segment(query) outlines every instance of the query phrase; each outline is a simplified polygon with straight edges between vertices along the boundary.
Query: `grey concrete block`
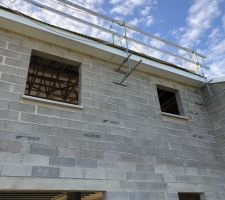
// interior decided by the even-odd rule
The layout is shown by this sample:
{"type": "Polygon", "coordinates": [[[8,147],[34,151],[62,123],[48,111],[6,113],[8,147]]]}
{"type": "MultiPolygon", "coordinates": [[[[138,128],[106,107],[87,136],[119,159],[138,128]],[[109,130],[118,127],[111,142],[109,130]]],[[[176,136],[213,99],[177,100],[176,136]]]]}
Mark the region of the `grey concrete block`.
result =
{"type": "Polygon", "coordinates": [[[38,106],[37,109],[37,113],[42,115],[53,116],[60,117],[60,115],[61,111],[57,109],[48,108],[46,107],[38,106]]]}
{"type": "Polygon", "coordinates": [[[21,45],[23,41],[24,40],[20,38],[15,36],[16,37],[8,35],[8,34],[4,32],[0,34],[1,38],[5,40],[3,41],[5,41],[16,44],[21,45]]]}
{"type": "Polygon", "coordinates": [[[85,169],[84,177],[87,179],[106,179],[106,174],[105,170],[101,169],[85,169]]]}
{"type": "Polygon", "coordinates": [[[116,180],[126,180],[127,178],[126,171],[116,170],[106,170],[106,177],[107,179],[116,180]]]}
{"type": "Polygon", "coordinates": [[[108,200],[128,200],[129,198],[128,192],[124,191],[114,191],[116,192],[112,191],[107,191],[105,194],[105,199],[108,200]]]}
{"type": "Polygon", "coordinates": [[[74,167],[75,165],[75,158],[71,158],[59,157],[53,156],[55,157],[50,157],[49,164],[50,166],[54,166],[67,167],[74,167]]]}
{"type": "Polygon", "coordinates": [[[1,79],[4,81],[6,81],[10,83],[21,84],[19,85],[24,85],[26,81],[26,78],[24,77],[14,75],[10,74],[2,73],[2,75],[1,79]]]}
{"type": "Polygon", "coordinates": [[[29,64],[29,63],[30,62],[17,59],[11,58],[6,57],[5,62],[6,65],[14,66],[15,67],[24,69],[28,70],[29,64]]]}
{"type": "Polygon", "coordinates": [[[6,121],[4,127],[6,130],[14,130],[19,132],[22,131],[26,133],[31,133],[32,131],[32,125],[28,123],[16,122],[15,120],[13,123],[10,121],[6,121]]]}
{"type": "Polygon", "coordinates": [[[136,168],[137,171],[143,171],[150,172],[154,172],[154,165],[150,164],[141,163],[137,163],[136,168]]]}
{"type": "Polygon", "coordinates": [[[9,83],[4,81],[0,81],[0,86],[1,90],[11,91],[9,90],[12,88],[12,84],[9,83]]]}
{"type": "Polygon", "coordinates": [[[20,164],[22,159],[22,154],[20,153],[14,153],[4,152],[0,152],[0,163],[4,164],[8,164],[9,163],[11,165],[16,164],[20,164]]]}
{"type": "Polygon", "coordinates": [[[68,141],[68,147],[71,148],[77,148],[88,149],[89,147],[89,140],[83,140],[77,139],[73,138],[75,139],[70,138],[68,141]]]}
{"type": "Polygon", "coordinates": [[[30,153],[33,154],[41,155],[50,156],[57,156],[58,154],[58,149],[56,148],[52,148],[51,146],[39,144],[32,144],[31,146],[30,153]]]}
{"type": "Polygon", "coordinates": [[[15,142],[11,142],[10,140],[10,142],[4,141],[1,146],[1,149],[0,150],[3,152],[17,153],[21,153],[25,151],[26,147],[26,145],[22,143],[15,142]]]}
{"type": "Polygon", "coordinates": [[[60,174],[60,169],[58,168],[51,167],[37,166],[33,166],[32,169],[32,177],[36,177],[51,178],[58,178],[60,174]]]}
{"type": "Polygon", "coordinates": [[[127,180],[147,180],[148,178],[147,173],[142,173],[138,172],[140,173],[136,172],[127,172],[127,180]]]}
{"type": "Polygon", "coordinates": [[[0,110],[0,118],[4,119],[15,120],[18,118],[18,112],[16,112],[5,110],[0,110]]]}
{"type": "Polygon", "coordinates": [[[34,113],[35,109],[35,106],[34,105],[19,103],[21,102],[13,102],[13,101],[9,103],[9,110],[16,111],[18,111],[30,113],[34,113]]]}
{"type": "Polygon", "coordinates": [[[34,124],[33,127],[33,133],[36,134],[52,135],[58,135],[58,128],[56,127],[44,125],[34,124]]]}
{"type": "Polygon", "coordinates": [[[34,123],[41,124],[46,124],[46,117],[34,114],[22,113],[21,116],[21,121],[34,123]]]}
{"type": "Polygon", "coordinates": [[[34,165],[38,166],[36,165],[41,166],[48,166],[49,164],[49,157],[47,156],[37,155],[25,154],[23,155],[22,156],[22,164],[25,165],[30,165],[34,166],[34,165]]]}
{"type": "Polygon", "coordinates": [[[142,192],[136,191],[138,192],[129,192],[129,200],[154,200],[160,199],[161,200],[165,200],[165,197],[164,193],[158,192],[142,192]]]}
{"type": "Polygon", "coordinates": [[[80,156],[80,149],[78,148],[58,148],[59,152],[59,156],[62,157],[68,157],[79,158],[80,156]]]}
{"type": "Polygon", "coordinates": [[[76,162],[76,166],[82,168],[97,168],[97,160],[85,159],[77,159],[76,162]]]}
{"type": "Polygon", "coordinates": [[[6,46],[6,42],[1,40],[0,41],[0,48],[4,48],[6,46]]]}
{"type": "Polygon", "coordinates": [[[60,177],[67,178],[77,178],[81,179],[84,178],[84,169],[76,168],[71,168],[68,167],[64,168],[60,168],[60,177]]]}
{"type": "Polygon", "coordinates": [[[27,176],[31,176],[32,167],[30,166],[20,165],[16,165],[9,164],[5,165],[2,165],[1,175],[4,176],[17,176],[22,177],[27,176]]]}
{"type": "Polygon", "coordinates": [[[88,150],[84,149],[85,150],[81,150],[80,153],[81,158],[88,159],[97,159],[95,160],[99,159],[102,159],[103,157],[103,151],[88,150]]]}
{"type": "Polygon", "coordinates": [[[0,55],[10,57],[12,58],[19,59],[19,53],[4,49],[0,48],[0,55]]]}
{"type": "Polygon", "coordinates": [[[11,50],[21,53],[30,54],[31,53],[31,49],[29,48],[27,48],[21,45],[10,43],[8,45],[8,49],[11,50]]]}

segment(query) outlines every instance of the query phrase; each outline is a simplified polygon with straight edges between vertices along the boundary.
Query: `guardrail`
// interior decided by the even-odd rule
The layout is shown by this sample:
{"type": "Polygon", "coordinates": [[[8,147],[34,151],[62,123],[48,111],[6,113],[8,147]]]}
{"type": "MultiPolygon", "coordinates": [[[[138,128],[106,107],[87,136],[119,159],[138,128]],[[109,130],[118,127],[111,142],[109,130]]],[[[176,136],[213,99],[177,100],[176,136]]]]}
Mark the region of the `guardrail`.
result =
{"type": "MultiPolygon", "coordinates": [[[[54,18],[44,17],[42,16],[41,20],[50,24],[86,35],[92,37],[98,38],[107,43],[118,45],[128,50],[128,49],[153,57],[176,65],[198,75],[204,76],[204,70],[209,69],[204,63],[205,56],[190,49],[179,45],[143,31],[138,28],[123,21],[112,19],[94,11],[73,3],[67,0],[53,0],[43,1],[40,3],[34,0],[22,0],[25,2],[44,13],[50,15],[54,14],[54,18]]],[[[14,1],[13,6],[15,10],[17,5],[14,1]]]]}

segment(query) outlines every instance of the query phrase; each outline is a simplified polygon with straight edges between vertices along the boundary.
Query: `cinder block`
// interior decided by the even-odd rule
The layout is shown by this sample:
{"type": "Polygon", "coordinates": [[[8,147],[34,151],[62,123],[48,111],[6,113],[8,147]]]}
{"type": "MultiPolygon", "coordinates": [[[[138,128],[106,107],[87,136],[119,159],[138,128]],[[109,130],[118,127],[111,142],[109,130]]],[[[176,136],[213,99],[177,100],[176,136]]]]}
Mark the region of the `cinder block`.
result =
{"type": "Polygon", "coordinates": [[[140,173],[136,172],[127,172],[127,180],[147,180],[148,178],[147,173],[142,173],[138,172],[140,173]]]}
{"type": "Polygon", "coordinates": [[[154,172],[154,165],[150,164],[141,163],[137,163],[136,168],[137,171],[143,171],[150,172],[154,172]]]}
{"type": "Polygon", "coordinates": [[[156,200],[160,199],[161,200],[165,200],[165,196],[164,193],[160,192],[142,192],[136,191],[138,192],[129,192],[129,200],[141,200],[139,199],[144,200],[156,200]]]}
{"type": "Polygon", "coordinates": [[[88,149],[89,147],[89,141],[87,140],[74,139],[70,138],[68,141],[68,147],[71,148],[77,148],[88,149]]]}
{"type": "Polygon", "coordinates": [[[6,46],[6,42],[1,40],[0,41],[0,48],[4,48],[6,46]]]}
{"type": "Polygon", "coordinates": [[[8,45],[8,49],[11,50],[21,53],[30,54],[31,53],[31,49],[29,48],[27,48],[21,45],[10,43],[8,45]]]}
{"type": "Polygon", "coordinates": [[[101,169],[85,169],[85,178],[88,179],[106,179],[106,175],[105,170],[101,169]]]}
{"type": "Polygon", "coordinates": [[[82,150],[81,149],[80,154],[81,158],[88,159],[102,159],[103,157],[103,151],[89,150],[84,150],[86,149],[82,150]]]}
{"type": "Polygon", "coordinates": [[[13,165],[14,164],[20,164],[22,159],[22,154],[20,153],[14,153],[4,152],[0,152],[0,163],[5,164],[9,163],[9,164],[13,165]]]}
{"type": "Polygon", "coordinates": [[[19,55],[21,55],[19,53],[4,49],[0,48],[0,55],[10,57],[12,58],[19,59],[19,55]]]}
{"type": "Polygon", "coordinates": [[[23,41],[21,38],[8,35],[5,34],[7,33],[1,33],[0,35],[2,39],[3,39],[8,42],[16,44],[21,45],[23,41]]]}
{"type": "Polygon", "coordinates": [[[12,84],[4,81],[0,81],[0,86],[1,90],[3,90],[10,91],[10,90],[12,86],[12,84]]]}
{"type": "Polygon", "coordinates": [[[29,64],[29,63],[30,62],[17,59],[11,58],[6,57],[5,62],[6,65],[10,65],[7,67],[13,66],[19,68],[25,69],[28,70],[29,64]]]}
{"type": "Polygon", "coordinates": [[[32,169],[32,177],[36,177],[49,178],[58,178],[60,174],[60,169],[58,168],[51,167],[37,166],[33,166],[32,169]]]}
{"type": "Polygon", "coordinates": [[[12,120],[16,120],[18,117],[18,112],[11,111],[5,110],[0,110],[0,118],[7,120],[8,119],[12,120]]]}
{"type": "Polygon", "coordinates": [[[59,156],[62,157],[71,157],[76,158],[80,157],[80,149],[78,148],[58,148],[59,152],[59,156]]]}
{"type": "Polygon", "coordinates": [[[31,133],[32,131],[32,126],[31,124],[19,122],[13,121],[13,124],[12,121],[5,121],[4,129],[5,128],[7,130],[14,130],[19,132],[22,131],[26,133],[31,133]]]}
{"type": "Polygon", "coordinates": [[[22,113],[21,116],[21,121],[34,123],[41,124],[46,124],[46,117],[34,114],[22,113]]]}
{"type": "Polygon", "coordinates": [[[22,155],[22,164],[25,165],[29,165],[36,166],[34,165],[38,166],[36,165],[43,166],[49,166],[49,158],[48,156],[36,155],[35,155],[26,154],[22,155]]]}
{"type": "Polygon", "coordinates": [[[64,168],[60,168],[60,177],[67,178],[80,178],[80,179],[84,178],[84,169],[76,168],[71,168],[68,167],[64,168]]]}
{"type": "Polygon", "coordinates": [[[52,135],[57,135],[58,133],[58,128],[56,127],[44,125],[34,124],[33,127],[33,132],[34,134],[38,133],[36,134],[52,135]]]}
{"type": "Polygon", "coordinates": [[[97,160],[85,159],[77,159],[76,162],[76,166],[82,168],[97,168],[97,160]]]}
{"type": "Polygon", "coordinates": [[[20,165],[16,165],[9,164],[5,165],[2,165],[1,175],[4,176],[17,176],[22,177],[27,176],[31,176],[32,167],[30,166],[20,165]]]}
{"type": "Polygon", "coordinates": [[[107,191],[105,194],[105,199],[108,200],[129,200],[128,192],[124,191],[114,191],[116,192],[112,191],[107,191]]]}
{"type": "Polygon", "coordinates": [[[4,100],[6,100],[19,101],[20,95],[21,94],[15,93],[14,93],[6,91],[1,90],[1,87],[0,89],[0,98],[4,100]]]}
{"type": "Polygon", "coordinates": [[[35,107],[34,105],[19,103],[21,102],[13,102],[13,101],[9,103],[9,110],[16,111],[18,111],[30,113],[34,113],[35,111],[35,107]]]}
{"type": "Polygon", "coordinates": [[[31,147],[30,153],[33,154],[41,155],[50,156],[57,156],[58,154],[58,149],[56,148],[52,148],[52,147],[48,145],[36,144],[32,144],[31,147]]]}
{"type": "Polygon", "coordinates": [[[75,165],[75,158],[71,158],[59,157],[53,156],[55,157],[50,157],[49,164],[50,166],[54,166],[67,167],[74,167],[75,165]]]}
{"type": "Polygon", "coordinates": [[[11,141],[7,142],[9,141],[4,141],[1,146],[1,151],[4,152],[16,153],[20,153],[24,152],[26,148],[26,144],[15,142],[11,141]]]}
{"type": "Polygon", "coordinates": [[[26,81],[26,78],[24,77],[14,75],[10,74],[2,73],[2,77],[0,78],[4,81],[7,81],[8,82],[17,84],[24,85],[26,81]]]}
{"type": "Polygon", "coordinates": [[[126,171],[116,170],[106,170],[106,177],[107,179],[116,180],[127,180],[127,178],[126,171]]]}

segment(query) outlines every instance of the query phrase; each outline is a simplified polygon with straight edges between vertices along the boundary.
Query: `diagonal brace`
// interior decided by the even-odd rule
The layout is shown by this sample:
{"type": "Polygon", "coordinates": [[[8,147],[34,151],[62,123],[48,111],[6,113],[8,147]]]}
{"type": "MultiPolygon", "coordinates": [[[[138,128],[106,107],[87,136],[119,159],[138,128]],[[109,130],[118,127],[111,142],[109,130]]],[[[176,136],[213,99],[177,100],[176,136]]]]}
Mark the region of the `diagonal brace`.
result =
{"type": "Polygon", "coordinates": [[[136,68],[141,64],[142,60],[141,60],[128,72],[120,82],[116,81],[114,81],[115,84],[123,86],[127,86],[124,84],[123,84],[125,80],[129,77],[136,68]]]}
{"type": "Polygon", "coordinates": [[[132,53],[130,53],[128,57],[124,59],[123,63],[121,63],[116,71],[119,72],[122,66],[127,62],[128,62],[130,57],[131,57],[132,53]]]}

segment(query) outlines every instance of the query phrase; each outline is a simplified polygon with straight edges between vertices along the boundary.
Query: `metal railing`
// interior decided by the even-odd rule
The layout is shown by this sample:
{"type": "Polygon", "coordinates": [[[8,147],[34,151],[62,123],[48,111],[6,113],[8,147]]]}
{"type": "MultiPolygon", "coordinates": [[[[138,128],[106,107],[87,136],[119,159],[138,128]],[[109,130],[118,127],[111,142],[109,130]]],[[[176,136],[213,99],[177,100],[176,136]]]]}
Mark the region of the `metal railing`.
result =
{"type": "MultiPolygon", "coordinates": [[[[205,56],[190,49],[179,45],[143,31],[138,28],[123,21],[112,19],[94,11],[73,3],[67,0],[51,0],[38,2],[34,0],[22,0],[34,8],[43,13],[42,17],[32,16],[34,17],[49,24],[63,28],[93,37],[100,39],[106,43],[118,45],[128,50],[132,50],[161,60],[167,62],[174,64],[193,73],[204,76],[204,72],[208,67],[204,63],[205,56]],[[43,15],[49,15],[48,17],[44,17],[43,15]],[[49,16],[54,16],[54,18],[50,18],[49,16]]],[[[17,9],[18,4],[14,3],[12,8],[17,9]]],[[[27,14],[32,15],[32,13],[24,13],[27,14]]]]}

